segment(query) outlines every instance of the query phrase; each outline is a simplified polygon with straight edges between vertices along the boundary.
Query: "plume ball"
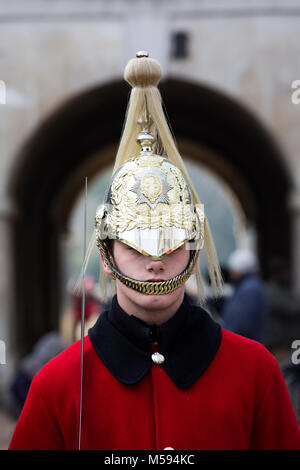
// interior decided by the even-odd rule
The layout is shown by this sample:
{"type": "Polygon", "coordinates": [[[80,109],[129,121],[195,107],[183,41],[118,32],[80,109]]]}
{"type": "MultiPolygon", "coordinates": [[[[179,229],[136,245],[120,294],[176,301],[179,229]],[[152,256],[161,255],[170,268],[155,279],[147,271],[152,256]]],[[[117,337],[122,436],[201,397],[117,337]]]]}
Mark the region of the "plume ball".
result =
{"type": "Polygon", "coordinates": [[[144,87],[142,88],[151,87],[156,87],[161,79],[162,73],[161,67],[159,63],[155,60],[150,58],[136,58],[129,61],[125,69],[124,74],[124,79],[133,87],[144,87]]]}

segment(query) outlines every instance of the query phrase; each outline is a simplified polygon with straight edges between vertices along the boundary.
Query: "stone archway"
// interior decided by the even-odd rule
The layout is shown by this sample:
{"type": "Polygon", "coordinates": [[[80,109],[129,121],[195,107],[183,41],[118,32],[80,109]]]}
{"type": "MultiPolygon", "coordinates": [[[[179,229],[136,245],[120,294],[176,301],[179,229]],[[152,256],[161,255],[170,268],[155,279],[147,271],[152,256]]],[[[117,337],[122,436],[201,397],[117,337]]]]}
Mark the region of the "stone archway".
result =
{"type": "MultiPolygon", "coordinates": [[[[21,149],[17,160],[19,164],[14,172],[10,186],[11,197],[15,202],[18,214],[14,226],[14,249],[16,308],[16,343],[20,352],[27,352],[44,332],[57,327],[60,296],[60,273],[59,242],[61,234],[67,229],[68,216],[76,196],[82,187],[83,175],[91,176],[112,162],[123,124],[129,89],[123,82],[114,82],[91,89],[68,101],[42,123],[21,149]]],[[[207,152],[193,152],[192,158],[203,161],[226,179],[238,196],[248,218],[255,223],[258,231],[258,246],[264,275],[268,276],[268,261],[274,253],[283,255],[288,260],[290,256],[289,219],[287,203],[290,186],[289,178],[279,151],[272,139],[252,115],[231,99],[216,91],[197,84],[170,79],[161,83],[161,90],[172,128],[180,147],[184,152],[188,141],[192,142],[193,148],[199,146],[207,152]],[[208,158],[210,153],[218,156],[217,160],[208,158]],[[274,201],[274,194],[279,195],[278,200],[274,201]]]]}
{"type": "Polygon", "coordinates": [[[215,90],[189,83],[182,83],[175,81],[170,81],[164,91],[164,98],[167,105],[168,113],[172,120],[172,127],[177,139],[187,139],[206,150],[200,153],[205,164],[215,169],[229,184],[238,197],[248,219],[255,224],[258,234],[258,250],[264,276],[267,277],[269,273],[268,268],[270,257],[275,254],[283,256],[286,260],[290,260],[290,217],[288,209],[288,203],[291,187],[291,182],[280,151],[274,140],[255,117],[238,103],[215,90]]]}

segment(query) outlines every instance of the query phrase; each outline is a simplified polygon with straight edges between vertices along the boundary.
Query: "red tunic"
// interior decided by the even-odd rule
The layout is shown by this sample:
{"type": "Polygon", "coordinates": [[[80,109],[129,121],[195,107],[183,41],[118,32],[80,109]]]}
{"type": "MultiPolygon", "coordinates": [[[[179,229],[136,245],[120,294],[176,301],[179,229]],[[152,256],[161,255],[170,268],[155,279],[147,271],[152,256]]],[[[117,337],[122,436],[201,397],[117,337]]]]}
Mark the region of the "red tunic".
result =
{"type": "MultiPolygon", "coordinates": [[[[154,365],[141,381],[133,385],[124,385],[115,378],[97,355],[89,337],[85,337],[84,398],[81,449],[158,450],[171,447],[177,450],[198,450],[294,449],[300,449],[300,431],[282,375],[274,357],[261,344],[223,330],[221,344],[213,360],[203,374],[185,391],[177,387],[160,365],[154,365]]],[[[11,441],[10,449],[76,449],[79,405],[79,371],[80,343],[77,342],[51,361],[35,376],[27,400],[11,441]]]]}

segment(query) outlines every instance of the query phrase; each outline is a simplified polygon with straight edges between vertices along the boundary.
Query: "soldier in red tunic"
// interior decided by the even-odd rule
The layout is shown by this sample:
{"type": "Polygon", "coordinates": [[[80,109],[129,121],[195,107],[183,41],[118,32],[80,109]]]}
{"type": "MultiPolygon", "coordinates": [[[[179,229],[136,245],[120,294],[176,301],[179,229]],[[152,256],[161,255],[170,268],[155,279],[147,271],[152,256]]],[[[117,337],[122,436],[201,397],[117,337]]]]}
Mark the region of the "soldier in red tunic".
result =
{"type": "Polygon", "coordinates": [[[53,449],[160,450],[165,449],[186,450],[242,450],[257,449],[280,450],[300,450],[300,431],[285,384],[275,358],[260,344],[222,329],[202,307],[191,304],[185,293],[185,282],[194,273],[198,279],[200,305],[204,300],[198,260],[199,250],[205,248],[212,287],[217,294],[221,287],[221,278],[216,255],[207,220],[198,196],[194,190],[165,120],[157,87],[161,74],[160,65],[142,51],[125,68],[125,79],[133,86],[126,121],[111,182],[105,200],[96,215],[96,238],[102,261],[103,273],[115,280],[116,292],[111,307],[100,315],[95,325],[84,339],[83,383],[81,381],[80,364],[81,342],[76,342],[47,364],[35,377],[10,445],[10,449],[53,449]],[[164,151],[158,151],[157,142],[164,151]]]}

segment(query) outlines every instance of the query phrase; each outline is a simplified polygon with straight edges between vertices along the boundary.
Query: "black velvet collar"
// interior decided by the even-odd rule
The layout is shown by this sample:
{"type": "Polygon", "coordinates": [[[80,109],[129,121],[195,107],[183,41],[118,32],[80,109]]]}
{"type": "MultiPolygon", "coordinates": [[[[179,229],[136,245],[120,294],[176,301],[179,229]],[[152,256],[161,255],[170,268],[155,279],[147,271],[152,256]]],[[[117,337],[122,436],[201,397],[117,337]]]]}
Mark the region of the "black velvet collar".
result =
{"type": "Polygon", "coordinates": [[[147,373],[153,364],[151,357],[153,352],[152,347],[153,341],[158,341],[158,350],[166,359],[161,366],[180,389],[184,389],[192,385],[207,368],[213,359],[219,347],[221,340],[221,330],[220,325],[213,321],[206,311],[197,306],[193,306],[186,296],[179,309],[174,316],[165,323],[159,326],[150,326],[141,320],[132,315],[125,313],[119,305],[115,296],[112,301],[111,308],[100,315],[96,323],[88,332],[91,341],[97,353],[103,362],[117,380],[124,384],[134,384],[140,381],[147,373]]]}

